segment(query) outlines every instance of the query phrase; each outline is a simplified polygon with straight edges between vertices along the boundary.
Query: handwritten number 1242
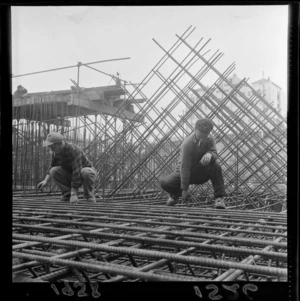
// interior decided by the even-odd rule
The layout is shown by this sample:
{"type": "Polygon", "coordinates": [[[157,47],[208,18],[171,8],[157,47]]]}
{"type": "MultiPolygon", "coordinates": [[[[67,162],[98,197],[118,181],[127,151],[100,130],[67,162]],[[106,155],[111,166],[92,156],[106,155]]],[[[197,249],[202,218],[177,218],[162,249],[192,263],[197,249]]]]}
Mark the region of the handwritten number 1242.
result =
{"type": "MultiPolygon", "coordinates": [[[[223,298],[222,296],[217,294],[218,292],[218,286],[213,284],[211,284],[204,287],[207,289],[212,289],[208,296],[210,300],[219,300],[223,298]]],[[[234,295],[231,298],[231,300],[237,300],[238,298],[238,294],[239,284],[228,285],[222,284],[222,286],[226,291],[230,291],[230,293],[234,295]]],[[[255,292],[259,289],[256,285],[252,284],[247,284],[242,287],[242,290],[245,295],[249,300],[253,300],[253,298],[248,295],[248,290],[251,291],[255,292]]],[[[202,294],[198,286],[194,286],[195,294],[201,298],[202,298],[202,294]]]]}

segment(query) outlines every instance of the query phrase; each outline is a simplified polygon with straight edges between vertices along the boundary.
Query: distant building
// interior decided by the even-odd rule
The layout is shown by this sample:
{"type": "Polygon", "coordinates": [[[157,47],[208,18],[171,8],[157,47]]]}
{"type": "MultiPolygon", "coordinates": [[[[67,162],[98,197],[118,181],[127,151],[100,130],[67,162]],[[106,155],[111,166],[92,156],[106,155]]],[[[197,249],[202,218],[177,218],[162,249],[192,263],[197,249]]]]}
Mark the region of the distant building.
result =
{"type": "MultiPolygon", "coordinates": [[[[268,79],[263,78],[259,80],[254,82],[250,85],[254,90],[259,92],[260,94],[272,107],[278,111],[282,111],[285,95],[280,87],[271,81],[269,77],[268,79]]],[[[222,111],[222,107],[226,105],[226,107],[230,108],[231,112],[235,112],[238,108],[234,103],[234,102],[230,100],[226,103],[226,95],[230,94],[232,90],[232,86],[238,85],[241,80],[235,73],[232,76],[228,78],[229,84],[223,81],[223,82],[219,84],[219,88],[215,89],[212,94],[214,95],[217,100],[219,100],[220,112],[222,111]]],[[[207,104],[201,103],[197,106],[198,110],[197,114],[203,117],[209,117],[211,113],[215,108],[216,104],[212,104],[210,108],[209,101],[207,104]]],[[[253,100],[253,91],[248,85],[244,85],[237,89],[249,100],[253,100]]],[[[189,107],[197,101],[198,97],[193,93],[191,93],[186,101],[190,104],[185,106],[185,114],[189,109],[189,107]]],[[[222,115],[218,116],[214,115],[213,119],[216,125],[219,126],[223,123],[222,120],[222,115]]],[[[201,88],[195,89],[197,93],[201,96],[203,96],[209,87],[201,88]]],[[[239,93],[235,93],[234,98],[245,105],[245,100],[239,93]]],[[[192,114],[188,121],[193,126],[198,118],[195,114],[192,114]]],[[[243,115],[242,119],[246,124],[250,124],[250,119],[247,115],[243,115]]],[[[260,101],[256,104],[261,110],[265,110],[265,105],[260,101]]],[[[261,135],[263,133],[257,133],[261,135]]],[[[224,117],[225,119],[228,117],[224,117]]]]}
{"type": "Polygon", "coordinates": [[[259,80],[252,83],[253,88],[256,90],[260,90],[264,99],[268,101],[277,111],[281,111],[283,108],[283,103],[285,100],[285,95],[281,87],[278,86],[278,85],[271,81],[270,77],[268,77],[268,79],[263,78],[259,80]]]}

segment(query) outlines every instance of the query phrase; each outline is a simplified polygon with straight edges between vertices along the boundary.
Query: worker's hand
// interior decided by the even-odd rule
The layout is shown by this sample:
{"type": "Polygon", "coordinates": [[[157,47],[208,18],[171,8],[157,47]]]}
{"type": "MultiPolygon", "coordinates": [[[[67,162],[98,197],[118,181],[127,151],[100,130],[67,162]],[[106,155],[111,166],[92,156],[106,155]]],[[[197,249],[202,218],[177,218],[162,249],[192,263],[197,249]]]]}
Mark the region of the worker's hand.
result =
{"type": "Polygon", "coordinates": [[[44,180],[38,184],[37,186],[38,190],[39,188],[42,192],[44,188],[47,184],[47,181],[44,180]]]}
{"type": "Polygon", "coordinates": [[[204,166],[208,165],[210,163],[212,155],[211,153],[206,153],[202,158],[200,161],[200,163],[204,166]]]}
{"type": "Polygon", "coordinates": [[[78,204],[79,200],[78,202],[78,197],[76,193],[71,193],[70,202],[72,204],[78,204]]]}
{"type": "Polygon", "coordinates": [[[183,190],[182,193],[182,198],[183,202],[187,201],[189,194],[188,190],[183,190]]]}

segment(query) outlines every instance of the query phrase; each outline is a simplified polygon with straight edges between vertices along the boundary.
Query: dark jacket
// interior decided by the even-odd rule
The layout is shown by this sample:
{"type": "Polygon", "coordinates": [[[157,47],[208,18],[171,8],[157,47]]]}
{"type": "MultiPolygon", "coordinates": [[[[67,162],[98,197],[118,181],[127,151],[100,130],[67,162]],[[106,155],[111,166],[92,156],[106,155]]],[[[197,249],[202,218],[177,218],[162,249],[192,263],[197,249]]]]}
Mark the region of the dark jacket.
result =
{"type": "Polygon", "coordinates": [[[216,160],[218,156],[214,137],[210,134],[206,140],[202,141],[199,147],[199,140],[196,139],[195,133],[190,134],[183,142],[181,146],[180,158],[177,166],[176,170],[180,172],[181,180],[181,190],[187,190],[189,186],[190,182],[190,176],[196,171],[199,166],[199,162],[203,156],[207,153],[212,153],[212,159],[211,157],[212,162],[216,160]]]}
{"type": "Polygon", "coordinates": [[[71,143],[65,142],[65,145],[61,152],[62,153],[57,154],[53,153],[52,158],[51,166],[49,170],[53,167],[57,166],[61,166],[63,169],[72,174],[71,179],[72,179],[71,187],[78,188],[81,184],[81,169],[84,167],[89,167],[93,168],[91,161],[87,158],[86,154],[76,145],[71,143]]]}

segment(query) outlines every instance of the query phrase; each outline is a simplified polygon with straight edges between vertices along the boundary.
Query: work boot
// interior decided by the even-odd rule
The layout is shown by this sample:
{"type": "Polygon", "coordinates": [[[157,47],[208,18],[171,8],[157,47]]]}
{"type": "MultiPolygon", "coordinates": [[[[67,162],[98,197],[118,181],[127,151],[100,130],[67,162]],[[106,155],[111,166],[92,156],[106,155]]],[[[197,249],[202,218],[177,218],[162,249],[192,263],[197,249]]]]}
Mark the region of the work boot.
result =
{"type": "Polygon", "coordinates": [[[174,194],[170,194],[170,198],[167,200],[166,205],[171,206],[173,206],[177,204],[179,200],[179,196],[178,196],[174,194]]]}
{"type": "Polygon", "coordinates": [[[66,194],[68,195],[63,195],[60,200],[62,202],[69,202],[70,200],[70,194],[66,194]]]}
{"type": "Polygon", "coordinates": [[[88,203],[96,203],[96,198],[94,197],[88,197],[87,200],[88,203]]]}
{"type": "Polygon", "coordinates": [[[218,209],[226,209],[226,207],[225,202],[223,197],[219,197],[215,199],[215,208],[218,209]]]}

